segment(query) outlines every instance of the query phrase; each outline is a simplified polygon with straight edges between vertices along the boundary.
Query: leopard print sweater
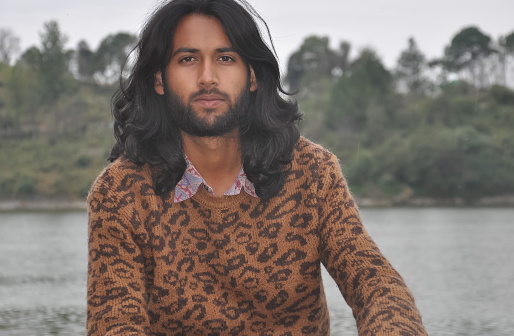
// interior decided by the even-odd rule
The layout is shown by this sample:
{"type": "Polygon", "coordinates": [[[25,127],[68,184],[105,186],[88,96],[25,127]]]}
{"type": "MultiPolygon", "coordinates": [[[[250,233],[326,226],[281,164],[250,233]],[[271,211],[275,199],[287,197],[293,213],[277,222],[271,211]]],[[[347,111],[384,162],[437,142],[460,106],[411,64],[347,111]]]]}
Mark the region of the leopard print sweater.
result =
{"type": "Polygon", "coordinates": [[[320,263],[324,265],[336,282],[346,301],[352,309],[360,335],[426,335],[412,295],[399,275],[382,255],[361,224],[357,207],[351,196],[336,157],[321,147],[301,138],[295,147],[295,156],[283,190],[269,201],[264,202],[243,192],[236,196],[213,197],[202,188],[191,199],[178,203],[173,203],[173,193],[164,197],[156,195],[152,186],[152,169],[148,166],[137,166],[125,159],[119,159],[106,168],[94,184],[88,197],[89,219],[89,255],[87,305],[87,330],[89,335],[329,335],[329,315],[321,278],[320,263]]]}

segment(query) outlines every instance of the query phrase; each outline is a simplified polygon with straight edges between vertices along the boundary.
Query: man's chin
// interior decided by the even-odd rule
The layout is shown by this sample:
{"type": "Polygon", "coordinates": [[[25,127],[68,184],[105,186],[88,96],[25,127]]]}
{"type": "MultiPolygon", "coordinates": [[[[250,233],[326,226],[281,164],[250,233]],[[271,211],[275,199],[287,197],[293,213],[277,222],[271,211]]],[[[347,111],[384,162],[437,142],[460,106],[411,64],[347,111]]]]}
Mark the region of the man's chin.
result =
{"type": "Polygon", "coordinates": [[[217,117],[221,117],[227,114],[229,109],[227,108],[209,108],[197,107],[190,105],[190,109],[195,115],[197,119],[205,119],[207,123],[208,120],[212,118],[213,119],[217,117]]]}
{"type": "Polygon", "coordinates": [[[180,129],[189,136],[196,137],[206,138],[211,137],[219,137],[226,136],[226,135],[234,133],[237,129],[237,127],[227,128],[205,127],[194,127],[190,128],[186,128],[180,129]]]}

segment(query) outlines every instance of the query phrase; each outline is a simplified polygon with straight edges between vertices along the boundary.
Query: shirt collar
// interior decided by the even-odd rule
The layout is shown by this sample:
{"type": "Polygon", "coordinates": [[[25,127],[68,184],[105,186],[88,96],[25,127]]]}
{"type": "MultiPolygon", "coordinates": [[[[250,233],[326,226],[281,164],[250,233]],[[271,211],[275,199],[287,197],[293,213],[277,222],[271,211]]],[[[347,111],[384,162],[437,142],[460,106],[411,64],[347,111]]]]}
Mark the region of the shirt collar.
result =
{"type": "MultiPolygon", "coordinates": [[[[181,179],[176,186],[174,200],[175,203],[182,202],[195,195],[201,185],[203,186],[209,194],[214,195],[212,188],[208,185],[195,168],[187,156],[185,158],[187,166],[185,171],[181,179]]],[[[226,196],[231,196],[238,195],[242,189],[251,196],[258,198],[257,194],[256,194],[254,185],[246,176],[242,167],[237,178],[229,189],[223,194],[226,196]]]]}

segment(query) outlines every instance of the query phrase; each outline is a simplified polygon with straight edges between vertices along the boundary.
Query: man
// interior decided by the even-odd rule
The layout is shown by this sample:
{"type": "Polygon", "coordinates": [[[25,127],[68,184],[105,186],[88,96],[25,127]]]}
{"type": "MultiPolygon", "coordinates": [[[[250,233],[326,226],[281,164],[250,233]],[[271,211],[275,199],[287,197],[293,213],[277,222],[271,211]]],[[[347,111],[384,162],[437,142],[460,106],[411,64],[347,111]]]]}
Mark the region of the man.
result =
{"type": "Polygon", "coordinates": [[[116,141],[111,156],[112,164],[104,170],[92,187],[89,198],[88,335],[329,335],[329,316],[321,278],[320,263],[325,265],[352,309],[361,335],[426,335],[413,298],[400,276],[381,254],[362,226],[356,206],[349,192],[336,158],[326,150],[300,137],[295,123],[300,117],[296,105],[282,98],[278,64],[273,54],[261,38],[250,7],[232,0],[173,0],[157,11],[144,28],[138,46],[138,59],[128,80],[115,97],[113,107],[116,141]]]}

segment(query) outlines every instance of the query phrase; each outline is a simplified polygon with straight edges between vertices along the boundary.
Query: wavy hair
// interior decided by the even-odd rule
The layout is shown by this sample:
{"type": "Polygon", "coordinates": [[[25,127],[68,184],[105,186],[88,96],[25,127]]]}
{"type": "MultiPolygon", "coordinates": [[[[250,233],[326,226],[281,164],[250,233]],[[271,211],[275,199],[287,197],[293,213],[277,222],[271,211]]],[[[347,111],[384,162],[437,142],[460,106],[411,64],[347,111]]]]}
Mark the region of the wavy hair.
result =
{"type": "MultiPolygon", "coordinates": [[[[128,78],[120,81],[120,89],[113,95],[112,110],[114,118],[114,133],[116,141],[112,149],[109,160],[113,161],[123,155],[136,164],[148,164],[159,169],[154,178],[154,187],[157,194],[165,194],[171,191],[181,179],[186,167],[180,131],[170,117],[165,98],[154,91],[155,74],[160,71],[164,73],[171,57],[174,32],[180,20],[188,14],[198,14],[216,18],[220,21],[234,49],[254,71],[259,88],[250,94],[248,125],[240,132],[243,166],[246,176],[254,184],[257,195],[263,200],[267,200],[277,194],[283,186],[293,155],[294,146],[299,138],[297,123],[301,118],[296,102],[284,99],[280,94],[291,95],[281,87],[279,66],[275,55],[263,40],[253,15],[262,22],[269,37],[270,33],[265,22],[245,0],[173,0],[158,9],[151,17],[143,29],[136,47],[137,57],[135,64],[128,78]]],[[[271,47],[274,51],[273,43],[270,37],[271,47]]]]}

